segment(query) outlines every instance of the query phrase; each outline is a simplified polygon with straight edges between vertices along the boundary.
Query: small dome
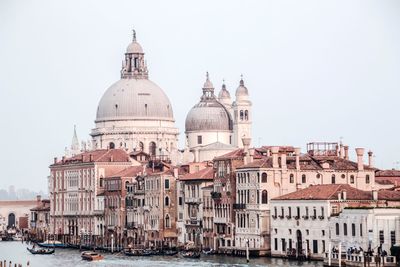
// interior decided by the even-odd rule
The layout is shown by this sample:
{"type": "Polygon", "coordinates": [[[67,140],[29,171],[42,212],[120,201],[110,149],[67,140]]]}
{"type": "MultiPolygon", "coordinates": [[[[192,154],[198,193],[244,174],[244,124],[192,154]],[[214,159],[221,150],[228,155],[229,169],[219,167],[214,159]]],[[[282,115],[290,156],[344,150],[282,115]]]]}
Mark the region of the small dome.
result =
{"type": "Polygon", "coordinates": [[[167,96],[159,86],[147,79],[121,79],[108,88],[100,100],[97,111],[96,121],[119,120],[144,119],[153,119],[169,121],[174,121],[172,107],[170,102],[167,96]]]}
{"type": "Polygon", "coordinates": [[[229,113],[224,106],[215,99],[211,99],[213,100],[201,101],[192,108],[189,112],[186,118],[185,124],[185,128],[186,132],[195,131],[208,131],[212,130],[217,131],[232,131],[232,120],[229,113]]]}
{"type": "Polygon", "coordinates": [[[218,97],[220,100],[223,99],[230,99],[230,94],[228,90],[226,88],[225,84],[223,84],[222,87],[221,91],[219,92],[218,97]]]}
{"type": "Polygon", "coordinates": [[[244,86],[244,82],[242,78],[240,81],[240,84],[236,91],[236,97],[243,96],[248,96],[248,89],[244,86]]]}
{"type": "Polygon", "coordinates": [[[133,42],[129,44],[126,50],[126,53],[129,54],[133,53],[144,54],[143,50],[140,44],[134,40],[133,42]]]}

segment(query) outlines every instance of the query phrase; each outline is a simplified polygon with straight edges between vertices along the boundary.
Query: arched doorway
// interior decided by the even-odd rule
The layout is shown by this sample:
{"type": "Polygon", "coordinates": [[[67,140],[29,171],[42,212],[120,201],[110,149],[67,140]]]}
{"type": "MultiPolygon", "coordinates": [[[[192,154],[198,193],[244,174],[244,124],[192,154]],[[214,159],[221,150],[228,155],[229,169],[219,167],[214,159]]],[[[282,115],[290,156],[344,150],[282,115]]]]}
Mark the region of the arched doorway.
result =
{"type": "Polygon", "coordinates": [[[15,215],[14,213],[10,213],[8,216],[8,227],[14,227],[15,225],[15,221],[16,223],[15,219],[15,215]]]}
{"type": "Polygon", "coordinates": [[[149,145],[149,152],[150,156],[155,156],[156,154],[156,146],[155,142],[150,142],[149,145]]]}
{"type": "Polygon", "coordinates": [[[300,230],[297,230],[296,233],[297,246],[296,248],[299,256],[302,252],[302,234],[300,230]]]}

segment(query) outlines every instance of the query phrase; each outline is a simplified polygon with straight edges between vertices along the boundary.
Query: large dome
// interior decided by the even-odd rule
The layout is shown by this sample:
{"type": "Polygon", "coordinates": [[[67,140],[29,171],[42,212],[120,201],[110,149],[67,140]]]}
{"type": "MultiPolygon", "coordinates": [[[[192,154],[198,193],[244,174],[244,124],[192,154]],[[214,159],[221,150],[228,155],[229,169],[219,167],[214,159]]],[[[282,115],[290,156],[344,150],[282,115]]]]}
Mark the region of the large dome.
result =
{"type": "Polygon", "coordinates": [[[222,131],[232,131],[232,120],[229,113],[224,106],[215,99],[205,101],[201,101],[192,108],[189,112],[186,118],[185,124],[185,128],[186,132],[197,131],[215,131],[213,130],[222,131]]]}
{"type": "Polygon", "coordinates": [[[166,95],[160,87],[148,79],[121,79],[108,88],[100,100],[97,111],[96,122],[111,120],[124,120],[147,119],[174,121],[171,103],[166,95]]]}

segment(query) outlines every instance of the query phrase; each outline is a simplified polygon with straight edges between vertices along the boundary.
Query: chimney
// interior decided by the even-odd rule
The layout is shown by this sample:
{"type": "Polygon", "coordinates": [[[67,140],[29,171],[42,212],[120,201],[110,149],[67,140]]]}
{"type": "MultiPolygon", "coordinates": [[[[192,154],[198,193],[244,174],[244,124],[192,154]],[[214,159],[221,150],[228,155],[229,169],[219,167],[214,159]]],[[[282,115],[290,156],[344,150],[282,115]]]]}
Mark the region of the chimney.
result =
{"type": "Polygon", "coordinates": [[[174,177],[177,178],[178,178],[178,168],[174,168],[174,177]]]}
{"type": "Polygon", "coordinates": [[[113,155],[111,155],[110,158],[110,162],[113,162],[113,155]]]}
{"type": "Polygon", "coordinates": [[[93,160],[93,155],[91,154],[89,154],[89,162],[92,162],[93,160]]]}
{"type": "Polygon", "coordinates": [[[368,153],[368,165],[371,169],[373,166],[373,153],[374,152],[370,151],[368,153]]]}
{"type": "Polygon", "coordinates": [[[347,192],[345,191],[342,192],[342,197],[343,201],[346,201],[347,197],[347,192]]]}
{"type": "Polygon", "coordinates": [[[62,156],[62,163],[64,163],[66,158],[65,156],[62,156]]]}
{"type": "Polygon", "coordinates": [[[279,148],[278,146],[274,146],[271,148],[272,156],[272,162],[273,168],[279,168],[278,160],[278,156],[279,148]]]}
{"type": "Polygon", "coordinates": [[[378,191],[374,189],[373,191],[372,189],[372,196],[374,201],[378,201],[378,191]]]}
{"type": "Polygon", "coordinates": [[[249,147],[251,142],[251,138],[247,138],[243,137],[242,140],[243,145],[244,159],[244,165],[246,165],[250,160],[249,151],[249,147]]]}
{"type": "Polygon", "coordinates": [[[54,157],[54,164],[58,163],[57,162],[57,157],[54,157]]]}
{"type": "Polygon", "coordinates": [[[281,168],[286,170],[287,166],[286,155],[287,154],[283,153],[281,155],[281,168]]]}
{"type": "Polygon", "coordinates": [[[349,151],[349,146],[344,146],[344,159],[349,160],[348,149],[349,151]]]}
{"type": "Polygon", "coordinates": [[[341,201],[341,197],[342,195],[340,191],[338,194],[338,200],[341,201]]]}
{"type": "Polygon", "coordinates": [[[300,164],[299,160],[301,149],[302,148],[295,148],[296,165],[296,170],[300,170],[300,164]]]}
{"type": "Polygon", "coordinates": [[[357,159],[358,169],[359,171],[363,171],[364,169],[363,158],[364,152],[364,148],[356,148],[355,151],[356,149],[357,159]]]}
{"type": "Polygon", "coordinates": [[[340,158],[344,158],[345,156],[345,151],[344,147],[342,143],[340,143],[340,153],[339,154],[340,158]]]}
{"type": "Polygon", "coordinates": [[[249,155],[250,163],[254,161],[254,159],[255,149],[253,148],[251,149],[249,149],[249,155]]]}
{"type": "Polygon", "coordinates": [[[200,149],[196,148],[194,150],[194,162],[200,162],[199,155],[199,150],[200,149]]]}
{"type": "Polygon", "coordinates": [[[41,195],[37,195],[36,198],[38,203],[39,202],[41,201],[41,195]]]}

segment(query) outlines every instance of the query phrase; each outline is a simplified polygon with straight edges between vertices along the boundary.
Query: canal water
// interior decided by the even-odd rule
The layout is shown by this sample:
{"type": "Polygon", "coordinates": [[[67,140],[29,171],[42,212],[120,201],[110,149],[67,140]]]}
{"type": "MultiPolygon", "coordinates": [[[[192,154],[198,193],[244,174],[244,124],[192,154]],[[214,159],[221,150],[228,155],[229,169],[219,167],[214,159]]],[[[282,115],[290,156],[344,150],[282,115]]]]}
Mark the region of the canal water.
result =
{"type": "Polygon", "coordinates": [[[28,261],[31,267],[49,267],[98,266],[134,266],[143,267],[174,266],[196,267],[195,266],[213,267],[242,266],[266,266],[270,267],[283,266],[305,266],[321,267],[323,262],[303,262],[289,261],[284,259],[266,258],[251,258],[248,265],[245,258],[214,255],[210,256],[202,255],[200,259],[185,259],[178,256],[163,256],[141,257],[129,257],[119,254],[103,254],[106,259],[96,262],[86,262],[81,260],[79,250],[67,249],[57,249],[53,255],[32,255],[26,249],[27,245],[17,241],[11,242],[0,241],[0,261],[7,260],[7,267],[9,262],[15,263],[20,264],[25,267],[28,261]]]}

